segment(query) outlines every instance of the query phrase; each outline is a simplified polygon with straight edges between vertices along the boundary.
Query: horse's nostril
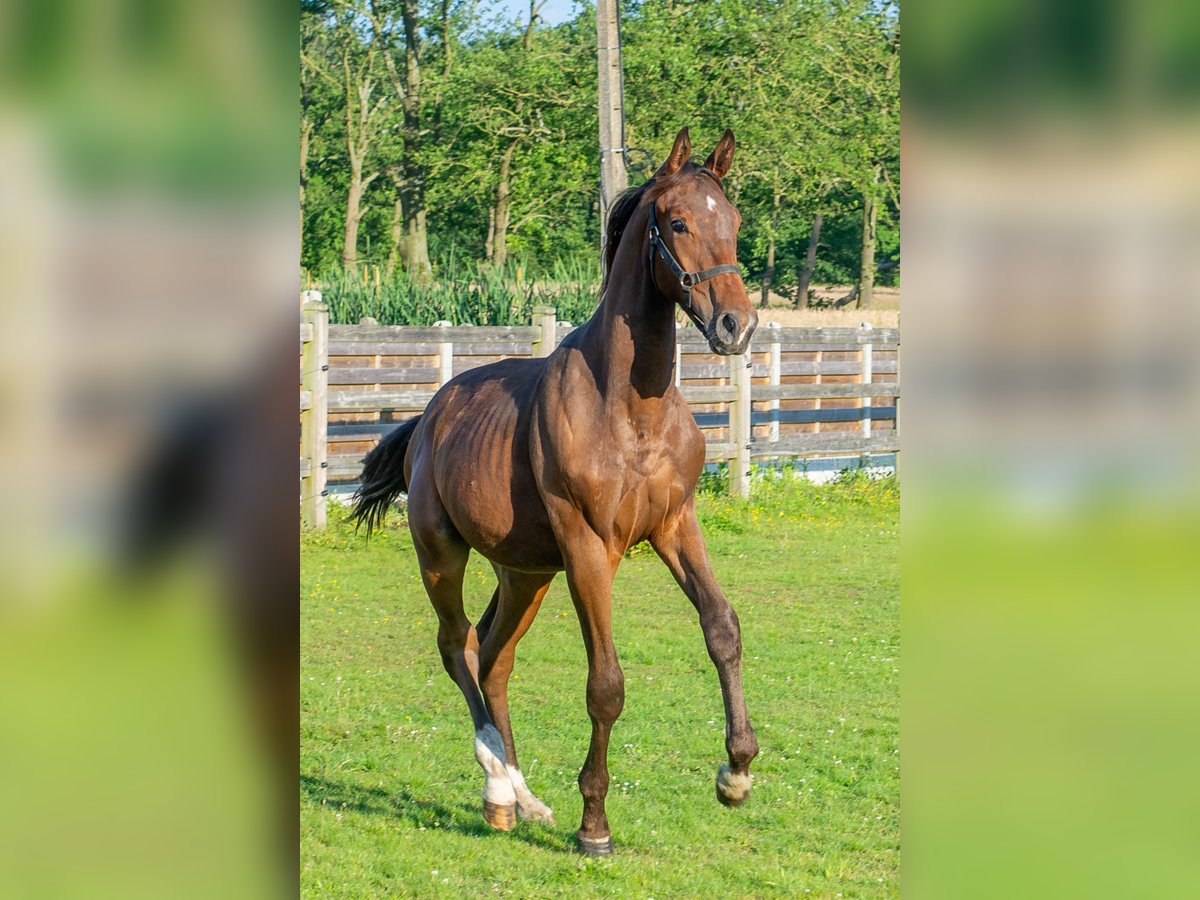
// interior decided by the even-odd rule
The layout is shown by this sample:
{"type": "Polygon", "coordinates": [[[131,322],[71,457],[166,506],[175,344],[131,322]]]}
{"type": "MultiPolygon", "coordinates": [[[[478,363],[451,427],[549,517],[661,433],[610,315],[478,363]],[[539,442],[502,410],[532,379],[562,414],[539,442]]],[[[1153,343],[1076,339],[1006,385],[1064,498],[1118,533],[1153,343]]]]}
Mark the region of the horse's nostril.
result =
{"type": "Polygon", "coordinates": [[[722,318],[721,322],[723,327],[731,337],[737,334],[737,320],[730,314],[725,314],[722,318]]]}

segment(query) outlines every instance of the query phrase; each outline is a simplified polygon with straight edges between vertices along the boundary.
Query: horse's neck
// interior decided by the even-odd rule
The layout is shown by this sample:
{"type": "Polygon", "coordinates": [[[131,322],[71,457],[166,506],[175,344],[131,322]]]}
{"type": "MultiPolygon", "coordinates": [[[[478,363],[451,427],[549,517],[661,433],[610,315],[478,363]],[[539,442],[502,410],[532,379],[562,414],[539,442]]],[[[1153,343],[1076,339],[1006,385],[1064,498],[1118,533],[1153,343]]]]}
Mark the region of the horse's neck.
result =
{"type": "Polygon", "coordinates": [[[657,409],[673,383],[676,333],[674,305],[654,288],[645,261],[645,241],[636,239],[645,229],[630,229],[617,253],[602,302],[588,325],[583,348],[605,401],[611,405],[657,409]]]}

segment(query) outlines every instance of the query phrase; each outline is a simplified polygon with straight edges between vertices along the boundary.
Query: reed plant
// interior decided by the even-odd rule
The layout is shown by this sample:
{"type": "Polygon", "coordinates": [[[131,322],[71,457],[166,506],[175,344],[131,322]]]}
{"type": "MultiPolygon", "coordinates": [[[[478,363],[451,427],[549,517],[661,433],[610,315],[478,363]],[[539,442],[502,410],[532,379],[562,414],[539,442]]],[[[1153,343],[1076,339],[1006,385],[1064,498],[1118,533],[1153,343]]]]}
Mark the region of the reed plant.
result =
{"type": "Polygon", "coordinates": [[[389,273],[379,266],[363,265],[356,271],[336,270],[323,273],[318,277],[305,276],[306,286],[321,290],[330,310],[330,322],[338,324],[353,324],[368,316],[385,325],[431,325],[440,320],[473,325],[523,325],[532,322],[532,307],[543,304],[555,306],[559,319],[578,324],[588,319],[598,303],[600,274],[597,264],[574,260],[558,261],[531,278],[524,262],[512,262],[502,267],[482,262],[457,260],[452,256],[436,268],[432,281],[416,281],[400,270],[389,273]]]}

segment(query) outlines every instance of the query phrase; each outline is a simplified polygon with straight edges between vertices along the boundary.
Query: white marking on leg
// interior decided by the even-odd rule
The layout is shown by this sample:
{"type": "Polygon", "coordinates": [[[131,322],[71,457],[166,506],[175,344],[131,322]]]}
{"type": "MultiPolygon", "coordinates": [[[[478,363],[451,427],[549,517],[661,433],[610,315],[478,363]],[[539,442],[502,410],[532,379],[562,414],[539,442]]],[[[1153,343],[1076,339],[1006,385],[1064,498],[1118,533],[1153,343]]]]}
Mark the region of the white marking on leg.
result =
{"type": "Polygon", "coordinates": [[[506,756],[501,738],[494,726],[488,725],[476,732],[475,743],[475,753],[477,760],[487,776],[484,798],[495,805],[510,806],[516,801],[516,794],[506,766],[506,756]]]}
{"type": "Polygon", "coordinates": [[[534,796],[527,786],[522,773],[518,768],[511,766],[506,766],[509,777],[515,791],[518,807],[518,812],[522,819],[555,824],[551,809],[534,796]]]}
{"type": "Polygon", "coordinates": [[[752,776],[748,774],[737,774],[732,772],[728,765],[719,766],[717,782],[718,788],[724,796],[735,802],[742,800],[750,793],[752,776]]]}

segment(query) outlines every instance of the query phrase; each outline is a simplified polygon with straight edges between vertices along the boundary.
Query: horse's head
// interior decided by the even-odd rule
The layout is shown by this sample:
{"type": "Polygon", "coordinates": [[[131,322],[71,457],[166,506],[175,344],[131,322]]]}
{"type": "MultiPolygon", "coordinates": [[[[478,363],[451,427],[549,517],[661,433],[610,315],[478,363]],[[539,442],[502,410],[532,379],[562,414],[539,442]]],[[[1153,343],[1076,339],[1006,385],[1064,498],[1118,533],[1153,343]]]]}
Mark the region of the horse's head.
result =
{"type": "Polygon", "coordinates": [[[691,144],[687,127],[678,132],[671,153],[655,175],[655,189],[650,192],[649,250],[653,276],[657,287],[684,310],[708,340],[713,351],[726,356],[745,352],[757,324],[757,314],[748,297],[737,263],[737,237],[742,217],[726,197],[721,184],[732,163],[736,140],[728,128],[702,167],[690,162],[691,144]]]}

